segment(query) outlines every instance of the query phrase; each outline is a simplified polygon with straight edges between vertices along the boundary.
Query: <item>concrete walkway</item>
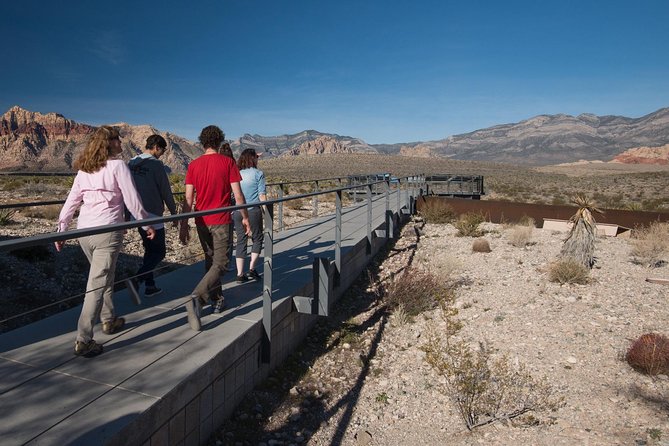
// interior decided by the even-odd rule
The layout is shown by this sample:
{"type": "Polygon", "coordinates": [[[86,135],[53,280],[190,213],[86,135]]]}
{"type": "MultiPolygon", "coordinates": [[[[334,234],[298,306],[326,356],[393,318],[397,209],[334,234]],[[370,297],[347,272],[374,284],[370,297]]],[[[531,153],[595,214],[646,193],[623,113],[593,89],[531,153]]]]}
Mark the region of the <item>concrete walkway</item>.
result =
{"type": "MultiPolygon", "coordinates": [[[[258,362],[257,337],[262,326],[262,282],[234,283],[234,272],[223,277],[227,309],[221,315],[213,315],[205,306],[202,332],[195,332],[188,327],[183,301],[204,273],[203,262],[160,276],[158,281],[164,293],[152,298],[145,298],[141,306],[134,305],[125,290],[115,293],[117,313],[126,317],[127,325],[123,332],[110,336],[101,333],[100,325],[96,326],[95,340],[104,343],[105,353],[92,359],[77,357],[72,354],[80,306],[0,336],[0,445],[38,444],[51,445],[78,444],[203,444],[214,429],[229,415],[236,404],[262,378],[258,362]]],[[[334,215],[313,219],[296,227],[274,235],[273,288],[273,309],[288,300],[312,281],[312,260],[314,256],[334,257],[334,215]]],[[[367,209],[364,201],[343,211],[342,253],[351,249],[367,236],[367,209]]],[[[386,202],[383,195],[374,197],[373,228],[384,222],[386,202]]],[[[397,212],[397,200],[393,193],[390,201],[391,209],[397,212]]],[[[272,342],[283,342],[278,335],[272,342]]]]}

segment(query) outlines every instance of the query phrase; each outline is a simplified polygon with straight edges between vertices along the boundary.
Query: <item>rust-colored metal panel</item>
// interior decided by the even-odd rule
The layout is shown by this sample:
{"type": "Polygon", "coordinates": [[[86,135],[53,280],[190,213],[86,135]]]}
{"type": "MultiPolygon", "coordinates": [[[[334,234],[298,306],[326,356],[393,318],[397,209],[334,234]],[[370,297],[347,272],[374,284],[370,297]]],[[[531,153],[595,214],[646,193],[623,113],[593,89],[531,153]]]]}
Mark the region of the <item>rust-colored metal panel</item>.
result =
{"type": "MultiPolygon", "coordinates": [[[[418,212],[424,204],[432,200],[440,200],[449,204],[458,215],[469,212],[483,212],[492,223],[516,222],[525,217],[533,218],[537,227],[541,226],[544,218],[568,220],[575,214],[578,208],[573,206],[566,206],[520,203],[486,200],[476,200],[430,196],[422,196],[417,201],[418,212]]],[[[636,211],[605,209],[605,214],[594,214],[595,220],[599,223],[613,224],[629,228],[634,228],[640,226],[645,226],[655,221],[669,222],[669,213],[658,212],[636,211]]]]}

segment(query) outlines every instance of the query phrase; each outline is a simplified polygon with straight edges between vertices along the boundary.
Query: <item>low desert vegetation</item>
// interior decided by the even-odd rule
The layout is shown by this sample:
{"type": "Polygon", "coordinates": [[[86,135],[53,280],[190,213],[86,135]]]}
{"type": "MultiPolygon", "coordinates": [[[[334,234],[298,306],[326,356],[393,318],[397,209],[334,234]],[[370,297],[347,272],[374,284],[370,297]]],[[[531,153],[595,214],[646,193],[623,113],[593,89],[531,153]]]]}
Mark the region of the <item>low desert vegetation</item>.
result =
{"type": "Polygon", "coordinates": [[[480,212],[468,212],[459,216],[452,225],[458,230],[458,236],[477,237],[481,237],[484,232],[480,229],[480,225],[487,220],[486,216],[480,212]]]}
{"type": "Polygon", "coordinates": [[[15,209],[8,208],[10,209],[0,209],[0,226],[6,226],[14,222],[14,216],[19,212],[15,209]]]}
{"type": "Polygon", "coordinates": [[[426,200],[421,207],[420,214],[428,223],[437,224],[451,223],[455,218],[456,214],[452,206],[441,200],[426,200]]]}
{"type": "Polygon", "coordinates": [[[423,349],[426,354],[426,360],[446,381],[445,392],[454,402],[462,419],[469,430],[499,421],[505,420],[518,419],[521,424],[537,424],[538,420],[534,417],[521,418],[529,412],[555,411],[564,404],[564,400],[556,392],[546,379],[537,379],[530,374],[522,364],[513,366],[505,355],[494,359],[492,350],[483,342],[479,342],[477,348],[456,336],[462,325],[456,318],[457,311],[453,306],[453,299],[446,298],[439,301],[441,317],[446,324],[446,330],[432,330],[423,349]]]}
{"type": "Polygon", "coordinates": [[[508,238],[510,244],[516,247],[523,248],[532,244],[532,236],[535,225],[534,219],[528,217],[521,220],[518,224],[512,225],[508,228],[509,233],[508,238]]]}
{"type": "Polygon", "coordinates": [[[662,265],[666,262],[666,258],[669,253],[669,224],[657,222],[654,222],[648,226],[636,229],[633,232],[631,242],[631,254],[635,262],[650,267],[657,267],[662,265]]]}
{"type": "Polygon", "coordinates": [[[439,301],[445,299],[453,299],[453,289],[442,279],[433,274],[417,268],[409,267],[403,271],[400,275],[396,276],[387,288],[385,296],[386,305],[393,311],[401,307],[401,312],[405,314],[405,318],[408,320],[422,313],[433,309],[437,307],[439,301]]]}
{"type": "Polygon", "coordinates": [[[549,281],[562,284],[580,284],[584,285],[590,283],[590,274],[589,269],[585,267],[582,263],[570,257],[566,257],[556,261],[549,266],[548,271],[549,281]]]}
{"type": "Polygon", "coordinates": [[[484,253],[488,253],[492,251],[489,243],[488,240],[484,239],[480,238],[482,239],[476,239],[472,244],[472,250],[473,252],[484,253]]]}
{"type": "Polygon", "coordinates": [[[61,209],[63,205],[47,205],[43,206],[33,206],[25,208],[21,210],[21,214],[27,217],[44,219],[51,220],[57,220],[60,214],[61,209]]]}
{"type": "Polygon", "coordinates": [[[655,333],[648,333],[641,336],[636,340],[632,344],[626,353],[625,358],[629,365],[637,371],[641,373],[653,376],[661,374],[669,375],[669,338],[663,335],[655,333]]]}

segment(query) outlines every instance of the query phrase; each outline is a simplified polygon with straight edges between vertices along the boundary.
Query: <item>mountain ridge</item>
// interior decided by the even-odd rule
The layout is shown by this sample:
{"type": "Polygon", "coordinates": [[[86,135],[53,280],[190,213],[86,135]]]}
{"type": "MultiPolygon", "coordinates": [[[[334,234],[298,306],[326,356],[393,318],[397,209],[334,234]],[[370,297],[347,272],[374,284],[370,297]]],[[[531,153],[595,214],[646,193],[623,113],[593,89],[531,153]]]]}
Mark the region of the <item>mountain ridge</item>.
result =
{"type": "MultiPolygon", "coordinates": [[[[238,154],[245,148],[253,148],[269,157],[302,156],[343,153],[363,153],[396,154],[404,156],[434,157],[531,165],[547,165],[580,161],[612,161],[619,155],[631,149],[661,147],[669,143],[669,108],[662,108],[639,118],[585,113],[574,116],[566,114],[542,114],[515,123],[501,124],[465,133],[452,135],[440,140],[387,144],[369,144],[360,138],[320,132],[312,129],[292,134],[269,136],[247,133],[230,142],[234,152],[238,154]]],[[[85,145],[88,137],[97,127],[69,120],[59,113],[38,113],[14,105],[0,117],[0,170],[71,170],[73,161],[85,145]]],[[[189,162],[204,152],[200,144],[166,131],[161,131],[150,125],[134,125],[121,122],[112,125],[118,128],[123,138],[123,158],[127,159],[141,152],[146,139],[152,133],[162,134],[168,142],[168,149],[162,161],[175,172],[184,172],[189,162]]],[[[659,157],[643,150],[628,156],[621,157],[614,162],[662,162],[659,157]],[[649,160],[639,160],[647,156],[649,160]]]]}

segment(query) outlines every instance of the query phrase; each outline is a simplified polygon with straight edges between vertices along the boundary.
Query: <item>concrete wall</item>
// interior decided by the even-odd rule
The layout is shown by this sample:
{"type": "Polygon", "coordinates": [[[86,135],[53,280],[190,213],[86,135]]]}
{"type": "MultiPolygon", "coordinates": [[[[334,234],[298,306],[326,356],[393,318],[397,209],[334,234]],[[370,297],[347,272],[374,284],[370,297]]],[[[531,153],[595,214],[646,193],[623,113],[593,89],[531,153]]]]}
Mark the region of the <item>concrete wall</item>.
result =
{"type": "MultiPolygon", "coordinates": [[[[116,446],[137,445],[149,446],[168,445],[204,445],[211,435],[232,413],[234,409],[254,387],[268,377],[270,371],[278,366],[300,345],[319,317],[295,311],[292,299],[286,298],[274,303],[272,312],[271,355],[270,364],[262,364],[261,359],[262,320],[244,332],[230,345],[216,354],[209,362],[194,372],[188,379],[183,381],[161,400],[139,415],[112,438],[107,444],[116,446]]],[[[343,255],[339,286],[331,290],[330,307],[339,299],[383,246],[388,242],[387,238],[373,237],[370,248],[366,237],[343,255]]],[[[313,283],[305,283],[294,295],[310,296],[313,292],[313,283]]],[[[406,220],[408,215],[402,213],[393,215],[394,221],[406,220]]],[[[334,265],[329,266],[330,283],[333,283],[334,265]]],[[[380,225],[377,229],[384,229],[384,225],[380,225]]]]}

